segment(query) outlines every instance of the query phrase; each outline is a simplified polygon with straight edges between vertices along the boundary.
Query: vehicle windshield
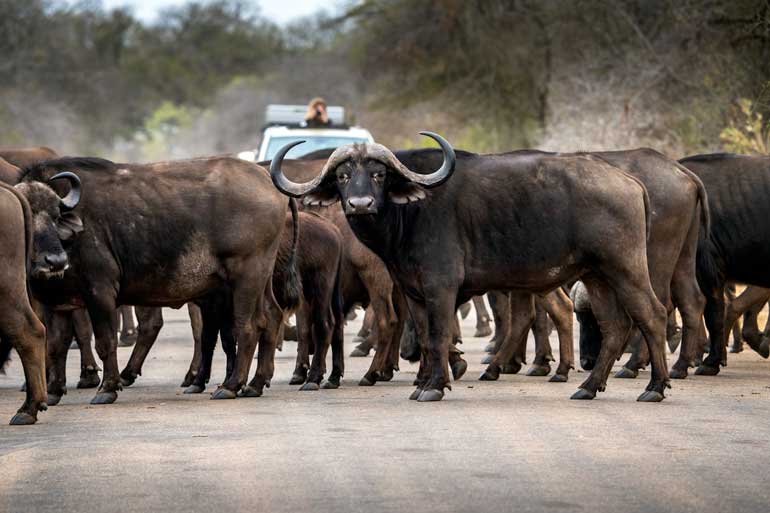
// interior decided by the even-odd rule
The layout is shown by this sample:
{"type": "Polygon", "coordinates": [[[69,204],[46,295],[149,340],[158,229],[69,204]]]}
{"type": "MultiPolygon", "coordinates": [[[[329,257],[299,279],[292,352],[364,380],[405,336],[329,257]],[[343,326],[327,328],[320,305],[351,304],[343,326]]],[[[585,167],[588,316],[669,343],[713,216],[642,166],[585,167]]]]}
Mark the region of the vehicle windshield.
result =
{"type": "Polygon", "coordinates": [[[315,151],[325,149],[335,149],[340,146],[356,143],[363,143],[368,142],[368,139],[361,137],[349,136],[345,137],[341,136],[308,136],[290,135],[292,136],[271,137],[268,146],[264,160],[271,160],[276,153],[285,145],[293,141],[300,140],[305,140],[306,142],[291,149],[287,154],[286,158],[296,159],[315,151]]]}

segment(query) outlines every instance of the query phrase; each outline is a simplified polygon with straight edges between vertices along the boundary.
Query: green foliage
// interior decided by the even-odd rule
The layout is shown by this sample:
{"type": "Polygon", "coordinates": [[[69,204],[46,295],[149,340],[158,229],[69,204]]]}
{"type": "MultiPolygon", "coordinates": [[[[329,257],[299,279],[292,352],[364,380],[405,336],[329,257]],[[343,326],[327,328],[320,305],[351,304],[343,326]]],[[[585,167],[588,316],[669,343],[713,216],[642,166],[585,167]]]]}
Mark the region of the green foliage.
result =
{"type": "Polygon", "coordinates": [[[115,154],[145,159],[237,150],[254,145],[265,103],[302,102],[320,94],[334,104],[342,104],[381,141],[398,148],[427,143],[413,134],[424,127],[442,132],[460,148],[484,153],[530,147],[564,150],[650,145],[676,155],[716,149],[720,142],[735,152],[767,152],[767,125],[770,103],[760,101],[770,79],[770,10],[762,0],[629,0],[483,0],[359,0],[337,17],[322,13],[280,28],[262,17],[248,0],[196,0],[165,10],[152,25],[140,22],[126,9],[105,10],[98,1],[0,0],[0,145],[48,145],[66,153],[115,154]],[[744,98],[737,110],[730,107],[733,98],[744,98]]]}
{"type": "Polygon", "coordinates": [[[762,114],[756,111],[751,100],[743,98],[737,101],[737,107],[729,122],[728,126],[721,132],[720,138],[726,150],[734,153],[767,155],[770,151],[770,138],[769,127],[762,114]]]}
{"type": "Polygon", "coordinates": [[[141,138],[144,142],[143,147],[143,152],[149,160],[162,160],[171,153],[170,146],[174,138],[182,131],[190,128],[197,113],[194,109],[181,106],[165,101],[149,116],[145,123],[141,138]]]}

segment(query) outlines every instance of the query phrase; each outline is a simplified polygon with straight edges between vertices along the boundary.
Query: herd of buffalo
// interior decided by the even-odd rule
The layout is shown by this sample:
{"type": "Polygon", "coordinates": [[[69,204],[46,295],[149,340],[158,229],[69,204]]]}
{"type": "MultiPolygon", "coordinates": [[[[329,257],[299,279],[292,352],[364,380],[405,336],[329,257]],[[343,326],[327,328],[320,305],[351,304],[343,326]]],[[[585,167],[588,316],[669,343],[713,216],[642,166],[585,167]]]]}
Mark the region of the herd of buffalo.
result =
{"type": "Polygon", "coordinates": [[[48,148],[0,150],[0,371],[15,347],[24,368],[26,399],[10,423],[33,424],[39,411],[59,402],[66,392],[65,361],[73,338],[81,348],[81,387],[99,387],[92,404],[114,403],[121,388],[135,382],[163,324],[161,307],[189,307],[195,342],[194,356],[183,384],[187,393],[203,393],[210,377],[212,357],[218,338],[227,357],[227,374],[211,398],[260,397],[273,378],[275,351],[283,341],[287,318],[296,313],[297,363],[291,382],[307,390],[339,387],[344,372],[343,325],[355,305],[368,307],[358,355],[377,349],[360,386],[392,379],[401,356],[420,363],[411,400],[438,401],[468,367],[456,345],[459,341],[458,309],[487,292],[496,325],[482,381],[522,369],[529,330],[535,331],[536,356],[528,375],[550,374],[549,323],[559,334],[559,363],[551,381],[566,381],[573,366],[573,317],[580,325],[580,365],[591,373],[571,398],[590,399],[605,388],[613,364],[628,347],[633,354],[617,375],[631,378],[649,364],[650,380],[639,401],[661,402],[672,378],[684,379],[692,366],[698,374],[715,375],[726,362],[728,333],[745,313],[744,336],[751,348],[768,358],[768,336],[756,326],[756,315],[770,297],[770,187],[770,157],[725,154],[698,155],[675,161],[652,149],[606,152],[554,153],[530,150],[481,155],[457,150],[438,134],[424,131],[440,148],[392,152],[380,144],[357,144],[286,160],[296,141],[281,149],[271,162],[253,163],[227,156],[143,164],[121,164],[98,158],[60,157],[48,148]],[[118,368],[117,351],[121,308],[135,306],[138,326],[135,346],[125,369],[118,368]],[[677,309],[681,317],[681,350],[671,370],[666,367],[666,345],[675,350],[677,309]],[[731,294],[735,283],[749,285],[739,297],[731,294]],[[89,346],[92,333],[103,376],[89,346]],[[331,347],[332,370],[327,377],[326,358],[331,347]],[[256,351],[256,371],[249,377],[256,351]]]}

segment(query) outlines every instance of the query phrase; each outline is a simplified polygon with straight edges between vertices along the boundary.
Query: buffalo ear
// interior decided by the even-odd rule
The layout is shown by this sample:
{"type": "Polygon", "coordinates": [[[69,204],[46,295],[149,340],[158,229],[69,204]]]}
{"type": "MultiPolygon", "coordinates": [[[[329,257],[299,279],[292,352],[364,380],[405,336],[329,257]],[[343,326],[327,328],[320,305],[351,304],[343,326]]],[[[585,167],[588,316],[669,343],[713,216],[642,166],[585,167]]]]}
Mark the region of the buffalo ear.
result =
{"type": "Polygon", "coordinates": [[[60,240],[65,241],[70,239],[84,230],[84,226],[82,221],[79,216],[78,216],[72,212],[66,212],[61,214],[57,222],[57,231],[60,240]]]}
{"type": "Polygon", "coordinates": [[[326,207],[332,205],[339,200],[339,194],[336,186],[334,182],[325,180],[319,186],[303,196],[302,199],[303,204],[310,206],[319,206],[326,207]]]}
{"type": "Polygon", "coordinates": [[[412,182],[405,181],[392,184],[388,191],[389,198],[393,203],[400,204],[405,204],[419,201],[423,199],[427,196],[425,190],[420,186],[412,182]]]}

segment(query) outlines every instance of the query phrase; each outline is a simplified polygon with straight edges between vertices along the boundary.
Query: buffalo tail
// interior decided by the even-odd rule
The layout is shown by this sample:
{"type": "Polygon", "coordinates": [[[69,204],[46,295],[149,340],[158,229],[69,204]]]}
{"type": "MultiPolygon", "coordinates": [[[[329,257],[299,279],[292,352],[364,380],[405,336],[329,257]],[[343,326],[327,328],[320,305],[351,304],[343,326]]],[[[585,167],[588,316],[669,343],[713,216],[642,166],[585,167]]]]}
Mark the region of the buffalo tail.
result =
{"type": "Polygon", "coordinates": [[[299,239],[299,215],[296,200],[292,198],[289,201],[292,218],[292,224],[293,234],[291,247],[287,264],[287,280],[285,290],[285,309],[289,311],[293,311],[297,309],[300,303],[301,293],[301,285],[297,262],[297,251],[299,239]]]}

